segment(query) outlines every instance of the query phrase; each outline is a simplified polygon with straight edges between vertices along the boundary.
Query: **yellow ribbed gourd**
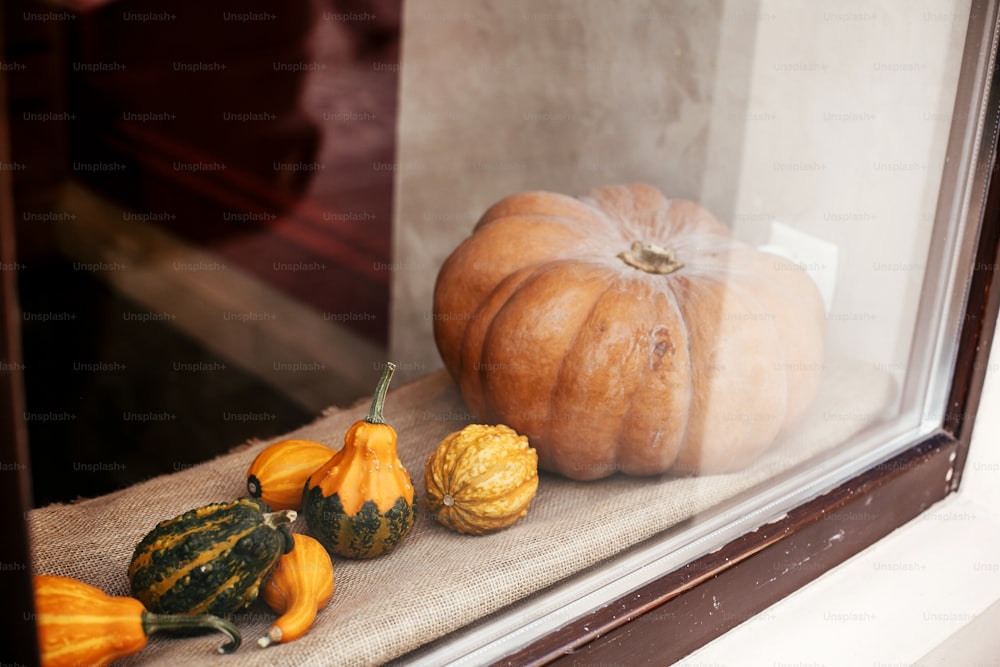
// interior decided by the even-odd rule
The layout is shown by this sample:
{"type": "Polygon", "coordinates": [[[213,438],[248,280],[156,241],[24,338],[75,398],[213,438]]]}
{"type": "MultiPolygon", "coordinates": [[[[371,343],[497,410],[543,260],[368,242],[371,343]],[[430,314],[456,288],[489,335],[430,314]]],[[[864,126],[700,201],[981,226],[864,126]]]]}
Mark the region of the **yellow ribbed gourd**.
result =
{"type": "Polygon", "coordinates": [[[430,511],[441,524],[460,533],[480,535],[506,528],[525,516],[536,494],[538,485],[538,457],[525,436],[504,425],[481,425],[473,424],[444,438],[426,462],[425,471],[426,496],[430,511]]]}

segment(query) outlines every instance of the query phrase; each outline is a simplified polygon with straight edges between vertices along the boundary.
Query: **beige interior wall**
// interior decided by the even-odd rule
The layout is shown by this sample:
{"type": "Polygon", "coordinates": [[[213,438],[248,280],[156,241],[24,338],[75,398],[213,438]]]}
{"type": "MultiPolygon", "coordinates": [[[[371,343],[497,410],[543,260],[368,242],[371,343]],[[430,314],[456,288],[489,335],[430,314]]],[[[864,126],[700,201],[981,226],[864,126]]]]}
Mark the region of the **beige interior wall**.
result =
{"type": "MultiPolygon", "coordinates": [[[[434,278],[445,257],[468,234],[481,213],[496,200],[521,190],[544,189],[580,195],[596,185],[643,180],[657,185],[671,196],[702,199],[707,169],[712,166],[711,201],[724,214],[733,207],[751,49],[754,33],[723,22],[723,0],[668,2],[648,0],[406,0],[404,18],[395,209],[391,355],[400,365],[399,374],[415,376],[441,366],[432,335],[431,305],[434,278]],[[722,159],[709,158],[709,137],[722,159]],[[718,99],[725,100],[724,114],[714,113],[718,99]]],[[[738,20],[751,20],[756,2],[742,2],[738,20]]]]}
{"type": "Polygon", "coordinates": [[[404,21],[395,210],[391,355],[401,363],[401,373],[417,376],[441,366],[432,338],[431,300],[434,278],[443,259],[467,234],[484,209],[502,196],[526,189],[550,189],[576,195],[603,183],[643,180],[660,186],[669,196],[698,199],[749,242],[765,243],[772,220],[783,222],[838,246],[837,280],[828,323],[828,346],[832,354],[859,357],[900,375],[905,367],[924,273],[968,12],[968,2],[870,0],[718,0],[686,3],[639,0],[480,0],[460,3],[447,0],[407,0],[404,21]]]}

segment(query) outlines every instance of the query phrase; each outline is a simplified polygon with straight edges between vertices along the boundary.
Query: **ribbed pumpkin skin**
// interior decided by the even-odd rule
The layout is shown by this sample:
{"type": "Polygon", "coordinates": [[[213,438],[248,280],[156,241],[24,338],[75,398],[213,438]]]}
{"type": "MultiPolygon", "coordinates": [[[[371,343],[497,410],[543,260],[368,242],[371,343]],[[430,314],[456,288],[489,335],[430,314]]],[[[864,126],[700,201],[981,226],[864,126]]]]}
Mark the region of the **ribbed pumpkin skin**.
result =
{"type": "Polygon", "coordinates": [[[425,468],[425,483],[429,510],[440,523],[457,532],[480,535],[506,528],[525,516],[538,488],[537,453],[528,445],[528,439],[506,426],[471,425],[446,437],[427,460],[425,468]]]}
{"type": "Polygon", "coordinates": [[[282,642],[286,643],[304,636],[313,625],[318,611],[322,609],[333,595],[335,586],[333,564],[325,548],[315,539],[307,535],[297,533],[293,534],[294,548],[282,556],[263,587],[261,597],[270,608],[281,615],[271,626],[266,637],[257,642],[262,646],[282,642]]]}
{"type": "Polygon", "coordinates": [[[471,412],[482,422],[505,423],[526,436],[538,452],[540,467],[578,480],[597,479],[619,472],[633,475],[717,473],[742,469],[796,424],[815,398],[822,377],[825,322],[824,304],[815,283],[797,264],[733,239],[727,228],[697,203],[668,199],[651,185],[637,184],[597,188],[581,199],[550,192],[526,192],[506,198],[488,209],[472,232],[446,259],[436,280],[433,309],[434,335],[440,354],[471,412]],[[635,242],[672,251],[674,263],[664,250],[635,252],[635,242]],[[655,255],[656,263],[635,260],[655,255]]]}
{"type": "Polygon", "coordinates": [[[69,578],[47,575],[33,576],[39,645],[43,667],[74,667],[80,665],[106,666],[118,659],[139,652],[149,641],[142,624],[142,614],[146,611],[142,603],[133,598],[109,596],[97,588],[69,578]]]}
{"type": "Polygon", "coordinates": [[[251,464],[247,473],[247,489],[250,497],[258,498],[275,510],[286,509],[300,510],[303,486],[308,477],[334,454],[334,450],[320,442],[298,439],[289,439],[272,444],[260,452],[251,464]]]}
{"type": "Polygon", "coordinates": [[[203,612],[225,617],[248,606],[259,594],[260,587],[283,553],[291,549],[293,542],[287,524],[296,517],[294,511],[284,510],[272,513],[266,504],[254,498],[242,498],[234,502],[213,504],[194,509],[172,519],[161,522],[136,546],[128,572],[132,594],[150,610],[159,613],[195,614],[203,612]]]}

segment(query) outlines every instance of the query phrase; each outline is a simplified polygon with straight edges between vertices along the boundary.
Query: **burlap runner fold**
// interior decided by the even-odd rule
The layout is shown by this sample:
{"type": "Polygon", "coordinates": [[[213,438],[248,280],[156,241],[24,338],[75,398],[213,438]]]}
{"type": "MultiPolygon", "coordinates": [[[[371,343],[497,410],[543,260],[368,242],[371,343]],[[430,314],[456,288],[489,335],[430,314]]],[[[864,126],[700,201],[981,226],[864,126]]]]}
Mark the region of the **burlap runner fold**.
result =
{"type": "MultiPolygon", "coordinates": [[[[876,419],[892,398],[895,386],[887,375],[863,364],[843,364],[828,370],[820,396],[805,423],[753,465],[741,473],[697,478],[631,478],[619,476],[596,482],[575,482],[543,473],[537,496],[527,516],[509,529],[488,536],[470,537],[448,531],[419,509],[416,526],[393,553],[366,562],[334,558],[336,591],[309,634],[295,642],[261,649],[255,643],[276,616],[259,600],[235,619],[244,636],[244,645],[233,655],[215,655],[222,635],[185,638],[154,638],[144,650],[121,664],[166,665],[263,665],[282,667],[379,664],[402,656],[613,555],[846,440],[876,419]]],[[[36,572],[73,576],[117,595],[128,594],[127,569],[135,544],[160,521],[207,503],[231,500],[245,493],[245,473],[258,451],[277,439],[252,443],[211,461],[98,498],[31,510],[28,516],[36,572]]],[[[399,452],[415,483],[419,503],[424,498],[423,469],[427,456],[444,436],[465,426],[472,419],[450,379],[442,370],[391,391],[385,406],[385,418],[399,433],[399,452]]],[[[367,399],[348,409],[329,411],[317,421],[282,437],[309,438],[340,448],[349,425],[366,415],[367,399]]],[[[307,530],[301,517],[293,529],[307,530]]]]}

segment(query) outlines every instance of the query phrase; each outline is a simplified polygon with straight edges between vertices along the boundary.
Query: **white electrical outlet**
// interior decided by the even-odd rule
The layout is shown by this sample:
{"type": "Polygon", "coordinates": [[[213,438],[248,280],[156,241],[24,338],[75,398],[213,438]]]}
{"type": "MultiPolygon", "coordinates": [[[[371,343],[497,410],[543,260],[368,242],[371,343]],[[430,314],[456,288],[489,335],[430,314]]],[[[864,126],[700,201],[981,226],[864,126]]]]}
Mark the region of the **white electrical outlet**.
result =
{"type": "Polygon", "coordinates": [[[808,273],[817,285],[824,301],[826,313],[829,314],[835,290],[838,266],[838,248],[836,244],[798,230],[786,224],[772,220],[768,242],[758,249],[779,255],[796,263],[808,273]]]}

